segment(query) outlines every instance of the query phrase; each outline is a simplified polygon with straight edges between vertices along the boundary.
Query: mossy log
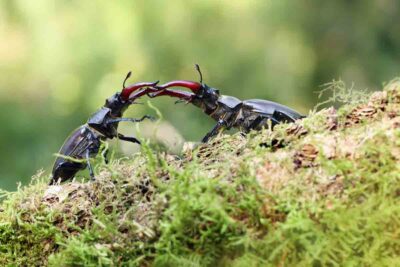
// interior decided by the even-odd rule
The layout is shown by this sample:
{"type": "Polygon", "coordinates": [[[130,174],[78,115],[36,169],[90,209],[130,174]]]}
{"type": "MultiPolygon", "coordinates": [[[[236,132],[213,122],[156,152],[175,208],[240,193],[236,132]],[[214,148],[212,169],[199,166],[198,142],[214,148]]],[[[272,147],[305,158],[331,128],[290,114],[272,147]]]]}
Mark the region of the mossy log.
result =
{"type": "Polygon", "coordinates": [[[1,192],[3,198],[0,208],[0,266],[174,266],[396,266],[400,263],[400,82],[396,80],[386,86],[383,91],[375,92],[363,101],[345,104],[337,110],[332,107],[313,112],[304,120],[249,134],[220,135],[209,143],[187,150],[180,157],[155,151],[146,144],[142,145],[142,151],[128,159],[118,159],[105,166],[99,158],[96,166],[97,180],[93,182],[70,182],[59,185],[47,186],[49,176],[39,173],[33,177],[31,184],[20,188],[15,192],[1,192]]]}

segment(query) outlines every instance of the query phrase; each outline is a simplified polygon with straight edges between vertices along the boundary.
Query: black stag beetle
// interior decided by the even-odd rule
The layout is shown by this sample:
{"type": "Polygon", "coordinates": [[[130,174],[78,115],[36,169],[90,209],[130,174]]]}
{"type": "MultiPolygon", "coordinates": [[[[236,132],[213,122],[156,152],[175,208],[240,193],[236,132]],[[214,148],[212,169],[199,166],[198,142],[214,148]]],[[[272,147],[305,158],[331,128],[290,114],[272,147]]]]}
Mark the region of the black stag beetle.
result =
{"type": "Polygon", "coordinates": [[[200,76],[200,83],[191,81],[181,80],[171,81],[162,85],[154,86],[158,91],[147,94],[152,98],[164,95],[175,97],[192,104],[202,109],[205,113],[218,122],[213,129],[205,135],[201,142],[207,142],[210,138],[214,136],[224,129],[237,128],[246,133],[253,129],[260,130],[263,126],[267,126],[268,121],[271,121],[272,126],[284,122],[293,122],[296,120],[306,117],[286,106],[270,101],[259,99],[254,99],[241,101],[237,98],[232,96],[220,95],[219,90],[211,87],[203,83],[202,73],[198,64],[194,65],[200,76]],[[178,90],[171,90],[166,88],[175,86],[184,87],[189,89],[194,93],[178,90]]]}
{"type": "MultiPolygon", "coordinates": [[[[92,181],[94,178],[94,173],[89,159],[97,154],[101,146],[101,142],[107,139],[111,139],[116,137],[122,140],[135,143],[140,144],[140,141],[134,137],[127,137],[117,132],[118,124],[123,121],[136,122],[140,122],[146,119],[154,119],[150,116],[146,115],[140,119],[130,118],[121,118],[124,112],[136,99],[145,94],[155,91],[154,86],[159,82],[146,82],[138,83],[125,87],[125,83],[132,73],[130,71],[124,80],[122,91],[115,94],[106,100],[105,105],[99,109],[88,119],[87,123],[81,126],[71,133],[64,143],[59,152],[60,156],[57,157],[53,167],[50,185],[58,182],[62,182],[71,179],[79,171],[88,167],[92,181]]],[[[105,151],[105,160],[106,156],[107,151],[105,151]]]]}

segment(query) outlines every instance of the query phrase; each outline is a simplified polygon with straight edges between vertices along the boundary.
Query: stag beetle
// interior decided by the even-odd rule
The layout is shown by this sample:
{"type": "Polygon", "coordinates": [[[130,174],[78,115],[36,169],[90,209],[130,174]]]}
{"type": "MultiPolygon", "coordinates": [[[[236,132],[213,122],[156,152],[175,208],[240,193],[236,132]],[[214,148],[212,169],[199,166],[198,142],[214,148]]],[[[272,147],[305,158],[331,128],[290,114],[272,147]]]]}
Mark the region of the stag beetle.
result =
{"type": "Polygon", "coordinates": [[[205,113],[213,118],[217,123],[214,128],[205,135],[201,142],[207,142],[210,138],[214,136],[224,129],[237,128],[246,133],[253,129],[258,130],[267,125],[267,121],[271,121],[272,126],[284,122],[294,122],[295,120],[304,118],[304,116],[286,106],[270,101],[259,99],[254,99],[241,101],[237,98],[232,96],[220,95],[220,91],[203,83],[203,78],[198,64],[194,64],[200,77],[200,83],[191,81],[181,80],[171,81],[162,85],[155,86],[152,88],[159,90],[155,92],[149,92],[149,96],[153,98],[164,95],[175,97],[192,104],[202,109],[205,113]],[[171,90],[166,88],[175,86],[184,87],[189,89],[194,93],[178,90],[171,90]]]}
{"type": "Polygon", "coordinates": [[[79,127],[71,133],[62,146],[59,152],[60,156],[57,157],[53,167],[50,185],[58,182],[62,182],[70,179],[79,171],[88,167],[92,181],[94,178],[94,173],[89,159],[97,154],[101,146],[102,141],[116,137],[122,140],[135,143],[140,144],[140,141],[134,137],[127,137],[117,132],[118,125],[120,121],[140,122],[146,119],[154,119],[150,116],[146,115],[140,119],[130,118],[122,118],[124,111],[139,97],[150,92],[154,92],[153,88],[159,81],[138,83],[125,87],[126,80],[132,75],[129,71],[123,83],[123,88],[121,92],[116,93],[105,101],[105,105],[99,109],[88,119],[87,123],[79,127]],[[67,158],[77,159],[77,161],[72,160],[67,158]]]}

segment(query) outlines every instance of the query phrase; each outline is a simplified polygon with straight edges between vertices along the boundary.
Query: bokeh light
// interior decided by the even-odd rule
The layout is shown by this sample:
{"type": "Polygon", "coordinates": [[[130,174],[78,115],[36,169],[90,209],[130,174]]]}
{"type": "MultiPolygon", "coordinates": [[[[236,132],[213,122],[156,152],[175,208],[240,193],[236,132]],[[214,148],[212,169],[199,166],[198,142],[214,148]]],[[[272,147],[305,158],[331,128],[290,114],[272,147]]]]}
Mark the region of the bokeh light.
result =
{"type": "MultiPolygon", "coordinates": [[[[130,69],[134,75],[128,82],[181,79],[199,80],[193,64],[200,63],[206,83],[220,89],[221,93],[243,98],[261,98],[279,102],[294,108],[305,114],[319,101],[315,92],[321,84],[341,78],[350,84],[354,82],[356,88],[376,89],[384,82],[398,76],[400,63],[400,3],[394,0],[338,1],[288,1],[231,1],[163,1],[159,0],[141,1],[41,1],[5,0],[0,2],[0,154],[0,188],[15,189],[17,182],[27,183],[35,172],[43,167],[48,173],[54,159],[54,154],[71,131],[80,125],[115,92],[121,89],[123,79],[130,69]]],[[[183,140],[198,141],[215,123],[194,106],[175,105],[173,99],[166,97],[152,100],[153,105],[160,109],[164,117],[156,139],[167,137],[170,150],[179,151],[173,145],[182,146],[183,140]]],[[[146,105],[134,105],[125,116],[138,117],[148,113],[156,114],[146,105]]],[[[135,149],[126,149],[124,142],[113,147],[129,157],[135,149]]],[[[132,125],[124,124],[121,129],[129,132],[132,125]]],[[[142,128],[143,132],[152,132],[146,123],[142,128]]]]}

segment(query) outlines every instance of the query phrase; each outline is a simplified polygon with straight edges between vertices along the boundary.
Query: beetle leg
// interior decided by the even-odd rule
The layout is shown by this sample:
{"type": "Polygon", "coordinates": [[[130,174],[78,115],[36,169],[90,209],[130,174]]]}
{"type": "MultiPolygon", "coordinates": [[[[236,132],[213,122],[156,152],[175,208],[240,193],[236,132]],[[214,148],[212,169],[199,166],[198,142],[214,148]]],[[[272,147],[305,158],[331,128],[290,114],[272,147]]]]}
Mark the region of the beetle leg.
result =
{"type": "MultiPolygon", "coordinates": [[[[283,112],[277,111],[275,111],[272,116],[271,119],[272,120],[274,119],[279,122],[293,122],[297,119],[295,118],[294,118],[288,114],[283,112]]],[[[305,116],[300,116],[303,117],[305,116]]]]}
{"type": "Polygon", "coordinates": [[[144,115],[143,117],[139,119],[133,118],[121,118],[111,119],[107,120],[106,124],[111,124],[124,121],[137,122],[141,122],[146,119],[148,119],[153,121],[156,119],[153,117],[148,115],[144,115]]]}
{"type": "Polygon", "coordinates": [[[202,140],[203,143],[209,142],[207,141],[212,137],[216,135],[227,126],[227,122],[222,119],[220,119],[211,131],[206,134],[202,140]]]}
{"type": "Polygon", "coordinates": [[[134,143],[136,143],[140,145],[141,143],[137,138],[133,137],[129,137],[125,136],[122,134],[118,133],[118,138],[122,140],[134,143]]]}
{"type": "Polygon", "coordinates": [[[96,180],[95,179],[94,172],[90,162],[90,151],[88,148],[86,151],[85,157],[86,156],[87,163],[89,171],[90,176],[92,181],[96,180]]]}
{"type": "Polygon", "coordinates": [[[250,124],[246,130],[249,131],[253,129],[256,130],[258,126],[260,126],[261,123],[266,122],[263,120],[267,120],[265,121],[271,120],[272,125],[270,126],[273,126],[280,123],[279,122],[279,121],[275,119],[275,118],[271,116],[272,117],[268,117],[262,116],[260,115],[250,124]]]}

